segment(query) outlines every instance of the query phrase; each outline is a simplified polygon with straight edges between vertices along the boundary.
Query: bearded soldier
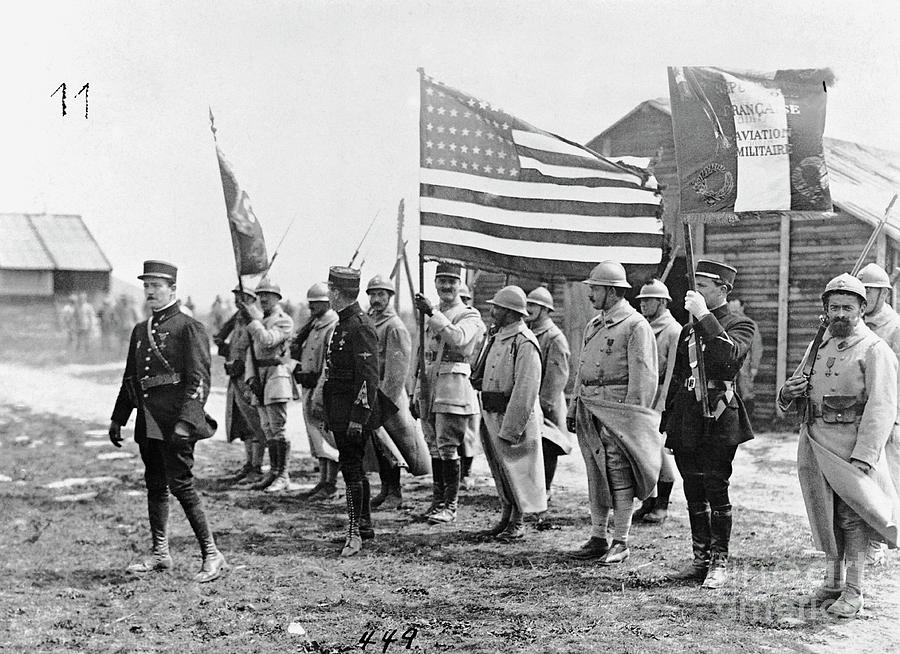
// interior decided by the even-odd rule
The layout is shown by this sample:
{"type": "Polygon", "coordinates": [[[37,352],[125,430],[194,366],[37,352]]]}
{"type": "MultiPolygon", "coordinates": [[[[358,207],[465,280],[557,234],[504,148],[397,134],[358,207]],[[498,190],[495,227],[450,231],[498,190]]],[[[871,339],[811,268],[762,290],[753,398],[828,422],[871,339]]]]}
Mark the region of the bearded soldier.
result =
{"type": "Polygon", "coordinates": [[[152,559],[130,566],[128,570],[137,574],[173,568],[167,537],[169,492],[179,501],[199,543],[202,555],[202,567],[193,580],[202,583],[212,581],[220,576],[226,565],[225,559],[216,546],[193,481],[194,446],[197,440],[211,437],[216,427],[215,422],[205,414],[204,406],[209,394],[210,371],[209,342],[203,325],[181,312],[176,293],[177,267],[164,261],[150,260],[144,262],[142,275],[145,297],[152,314],[146,323],[137,323],[132,332],[124,375],[109,426],[109,438],[114,446],[121,447],[121,427],[126,424],[133,410],[137,410],[135,436],[145,468],[148,513],[152,542],[152,559]]]}
{"type": "Polygon", "coordinates": [[[492,332],[481,363],[477,366],[476,377],[480,376],[482,411],[481,433],[483,445],[501,502],[502,512],[499,522],[483,534],[507,541],[519,540],[524,536],[523,513],[538,513],[547,510],[541,444],[541,417],[539,397],[541,378],[540,347],[535,336],[525,325],[523,319],[528,313],[524,291],[517,286],[508,286],[498,291],[491,301],[492,332]]]}
{"type": "MultiPolygon", "coordinates": [[[[900,316],[887,302],[893,291],[889,276],[881,267],[873,262],[861,269],[857,276],[865,286],[867,299],[864,319],[866,326],[885,341],[900,361],[900,316]]],[[[887,457],[895,479],[900,479],[900,415],[898,415],[898,422],[886,446],[887,457]]],[[[883,565],[886,561],[884,544],[873,538],[867,556],[867,563],[874,565],[883,565]]]]}
{"type": "Polygon", "coordinates": [[[293,319],[285,313],[279,304],[282,297],[279,285],[264,277],[255,290],[259,303],[241,304],[241,310],[249,320],[248,329],[251,339],[251,344],[245,361],[246,373],[245,378],[253,391],[252,401],[257,410],[266,438],[271,469],[264,479],[250,487],[255,490],[265,489],[269,492],[280,492],[290,489],[289,469],[290,443],[286,436],[287,402],[300,398],[293,381],[289,345],[293,330],[293,319]]]}
{"type": "Polygon", "coordinates": [[[650,494],[659,474],[661,443],[659,432],[659,414],[651,408],[658,380],[656,343],[650,325],[623,297],[629,288],[624,267],[615,261],[605,261],[597,265],[584,283],[590,287],[589,298],[595,308],[601,312],[586,325],[575,383],[575,400],[569,408],[567,422],[570,431],[575,431],[587,468],[592,528],[590,539],[571,556],[580,559],[599,559],[600,564],[611,565],[623,562],[629,557],[628,539],[634,498],[644,499],[650,494]],[[614,511],[614,539],[609,547],[606,539],[610,509],[614,511]]]}
{"type": "Polygon", "coordinates": [[[330,268],[328,285],[331,304],[339,316],[339,322],[330,340],[326,362],[324,390],[326,425],[333,432],[339,453],[339,463],[346,487],[348,518],[348,534],[340,556],[353,556],[362,549],[362,540],[374,537],[370,513],[370,488],[363,467],[363,459],[367,443],[373,438],[373,430],[380,425],[378,342],[374,324],[357,303],[360,280],[360,270],[336,266],[330,268]]]}
{"type": "Polygon", "coordinates": [[[703,580],[703,588],[718,589],[727,581],[727,566],[732,525],[732,509],[728,492],[733,460],[739,444],[753,438],[752,428],[734,382],[753,341],[755,325],[749,318],[732,313],[727,306],[727,296],[733,287],[737,269],[720,262],[698,259],[695,272],[697,291],[687,291],[684,308],[692,315],[693,323],[684,327],[680,335],[672,380],[668,392],[662,427],[667,435],[667,446],[674,451],[676,465],[682,477],[692,533],[693,562],[676,577],[703,580]],[[697,386],[699,376],[694,373],[697,363],[695,330],[700,335],[707,386],[708,411],[712,417],[705,417],[697,386]]]}
{"type": "MultiPolygon", "coordinates": [[[[382,392],[403,411],[407,395],[406,386],[406,378],[409,371],[411,348],[410,334],[391,304],[391,299],[395,293],[393,282],[377,274],[367,284],[367,292],[369,299],[369,316],[373,320],[378,340],[380,369],[380,387],[382,392]]],[[[396,509],[402,505],[402,494],[400,482],[400,462],[383,448],[380,441],[376,439],[375,448],[381,482],[380,493],[370,501],[372,508],[396,509]]]]}
{"type": "Polygon", "coordinates": [[[301,389],[304,419],[312,456],[318,460],[319,472],[319,481],[307,494],[308,499],[315,501],[330,499],[336,494],[336,480],[338,472],[338,453],[333,435],[325,426],[323,388],[324,380],[323,371],[329,342],[338,322],[338,314],[331,309],[327,283],[316,283],[308,289],[307,300],[310,311],[310,319],[296,334],[291,345],[291,355],[298,362],[294,370],[294,377],[301,389]]]}
{"type": "MultiPolygon", "coordinates": [[[[657,344],[658,364],[658,385],[652,407],[662,413],[665,407],[665,402],[673,374],[678,340],[682,327],[674,318],[668,308],[671,298],[668,289],[662,281],[654,279],[643,286],[637,297],[640,303],[640,311],[650,323],[657,344]]],[[[640,508],[634,514],[634,519],[646,522],[661,524],[667,519],[670,494],[675,480],[675,464],[672,456],[664,446],[661,455],[661,464],[660,475],[656,485],[656,495],[645,500],[640,508]]]]}
{"type": "Polygon", "coordinates": [[[432,504],[425,514],[431,523],[449,523],[456,519],[460,474],[459,447],[463,442],[473,416],[480,411],[476,394],[470,383],[471,359],[486,330],[478,311],[465,305],[460,299],[461,269],[458,265],[442,262],[437,265],[435,284],[440,301],[439,308],[433,308],[429,300],[420,294],[415,295],[416,308],[427,317],[424,346],[425,350],[425,379],[418,378],[415,396],[425,435],[432,456],[433,488],[432,504]]]}
{"type": "Polygon", "coordinates": [[[900,503],[884,448],[894,429],[897,412],[897,360],[888,345],[868,328],[861,319],[867,307],[865,286],[847,273],[830,280],[822,296],[829,326],[817,350],[812,343],[800,366],[779,391],[779,404],[783,409],[797,402],[803,410],[798,451],[798,473],[815,546],[826,553],[825,584],[797,603],[805,607],[827,607],[828,613],[840,617],[853,617],[863,606],[865,558],[871,536],[877,534],[896,548],[900,503]]]}
{"type": "MultiPolygon", "coordinates": [[[[244,443],[246,459],[242,468],[228,480],[232,483],[252,484],[259,482],[262,478],[261,466],[265,447],[265,436],[256,410],[250,403],[252,394],[244,379],[246,353],[250,342],[246,319],[241,312],[237,312],[224,323],[213,339],[217,346],[220,354],[226,358],[224,366],[229,379],[226,397],[226,435],[229,442],[239,439],[244,443]]],[[[256,297],[253,291],[237,286],[233,290],[236,305],[254,301],[256,297]]]]}
{"type": "Polygon", "coordinates": [[[527,296],[528,326],[539,342],[542,374],[539,397],[543,418],[541,447],[543,456],[545,487],[548,503],[559,456],[570,454],[573,442],[565,425],[567,412],[564,390],[568,382],[570,350],[566,337],[549,316],[554,310],[553,296],[545,286],[534,288],[527,296]]]}

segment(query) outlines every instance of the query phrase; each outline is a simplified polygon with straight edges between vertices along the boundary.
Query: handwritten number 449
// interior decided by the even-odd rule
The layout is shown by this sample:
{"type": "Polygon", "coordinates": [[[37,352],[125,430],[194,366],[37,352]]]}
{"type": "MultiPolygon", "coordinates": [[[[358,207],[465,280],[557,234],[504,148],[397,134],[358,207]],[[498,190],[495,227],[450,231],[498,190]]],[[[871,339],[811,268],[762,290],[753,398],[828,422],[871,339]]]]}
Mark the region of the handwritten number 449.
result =
{"type": "MultiPolygon", "coordinates": [[[[67,98],[67,85],[63,81],[51,95],[51,98],[59,93],[61,97],[62,116],[66,116],[67,112],[67,106],[66,102],[67,98]]],[[[89,83],[85,83],[77,93],[75,98],[77,98],[83,94],[85,107],[84,116],[87,120],[89,105],[88,101],[89,87],[89,83]]]]}
{"type": "MultiPolygon", "coordinates": [[[[396,636],[397,629],[384,632],[381,640],[383,644],[382,650],[382,654],[386,654],[390,645],[394,642],[401,641],[405,643],[405,648],[410,649],[418,633],[416,627],[409,627],[401,636],[398,640],[396,636]]],[[[362,650],[365,651],[367,646],[376,644],[375,635],[375,630],[371,630],[363,633],[357,644],[360,645],[362,650]]]]}

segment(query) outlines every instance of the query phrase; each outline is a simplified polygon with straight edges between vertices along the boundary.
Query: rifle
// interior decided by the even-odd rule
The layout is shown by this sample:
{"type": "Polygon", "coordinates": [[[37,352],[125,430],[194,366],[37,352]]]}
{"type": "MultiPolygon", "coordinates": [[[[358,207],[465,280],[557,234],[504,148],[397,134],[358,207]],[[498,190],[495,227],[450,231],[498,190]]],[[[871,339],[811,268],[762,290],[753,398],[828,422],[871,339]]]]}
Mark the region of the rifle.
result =
{"type": "MultiPolygon", "coordinates": [[[[828,326],[827,316],[823,313],[819,318],[819,325],[811,345],[809,353],[802,370],[803,375],[810,384],[812,375],[813,375],[818,352],[828,326]]],[[[884,215],[876,226],[853,267],[850,274],[856,276],[875,244],[887,221],[898,196],[895,193],[884,212],[884,215]]],[[[802,423],[811,424],[814,417],[809,396],[809,384],[803,397],[803,404],[801,408],[801,415],[802,423]]]]}
{"type": "Polygon", "coordinates": [[[369,225],[361,240],[355,250],[348,265],[348,267],[352,268],[354,262],[359,254],[360,250],[376,221],[380,213],[380,208],[376,213],[369,225]]]}
{"type": "Polygon", "coordinates": [[[659,280],[664,283],[671,271],[673,267],[679,252],[681,248],[681,245],[678,245],[672,250],[670,258],[662,274],[660,275],[659,280]]]}

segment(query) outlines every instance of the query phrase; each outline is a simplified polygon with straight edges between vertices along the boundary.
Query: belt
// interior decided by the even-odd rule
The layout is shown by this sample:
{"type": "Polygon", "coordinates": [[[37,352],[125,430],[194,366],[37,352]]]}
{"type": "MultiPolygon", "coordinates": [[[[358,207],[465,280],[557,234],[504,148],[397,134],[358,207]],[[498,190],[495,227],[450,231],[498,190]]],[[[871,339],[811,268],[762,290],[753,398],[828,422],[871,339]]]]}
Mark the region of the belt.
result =
{"type": "MultiPolygon", "coordinates": [[[[468,356],[454,352],[444,351],[441,358],[441,362],[460,363],[464,363],[468,361],[468,356]]],[[[425,357],[426,361],[433,362],[436,358],[436,353],[432,352],[426,352],[425,357]]]]}
{"type": "Polygon", "coordinates": [[[256,361],[257,366],[261,368],[268,367],[275,367],[283,364],[284,362],[279,359],[260,359],[256,361]]]}
{"type": "Polygon", "coordinates": [[[621,385],[628,386],[628,380],[611,380],[600,378],[596,379],[583,381],[581,383],[582,386],[599,386],[597,387],[616,385],[621,385]]]}
{"type": "MultiPolygon", "coordinates": [[[[734,391],[736,382],[727,380],[707,380],[707,388],[711,390],[730,391],[734,391]]],[[[696,382],[693,377],[688,377],[683,384],[684,388],[690,390],[694,390],[696,382]]]]}
{"type": "Polygon", "coordinates": [[[174,385],[181,382],[181,373],[173,373],[169,374],[164,374],[151,377],[144,377],[138,380],[142,390],[147,390],[151,388],[167,385],[174,385]]]}

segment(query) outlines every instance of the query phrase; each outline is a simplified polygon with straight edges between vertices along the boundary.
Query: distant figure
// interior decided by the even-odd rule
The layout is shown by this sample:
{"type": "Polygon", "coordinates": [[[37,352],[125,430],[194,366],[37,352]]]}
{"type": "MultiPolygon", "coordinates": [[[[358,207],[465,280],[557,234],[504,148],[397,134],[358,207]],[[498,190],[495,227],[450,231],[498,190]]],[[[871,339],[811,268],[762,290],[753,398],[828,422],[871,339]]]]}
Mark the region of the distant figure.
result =
{"type": "Polygon", "coordinates": [[[755,405],[755,394],[754,385],[763,352],[763,341],[756,322],[746,316],[745,312],[746,306],[742,299],[733,298],[728,301],[729,310],[739,316],[747,318],[755,327],[754,337],[746,358],[736,379],[738,392],[744,403],[747,413],[752,421],[755,405]]]}
{"type": "Polygon", "coordinates": [[[81,293],[78,297],[78,302],[75,308],[74,317],[75,339],[75,346],[76,352],[88,352],[91,348],[91,335],[96,326],[97,318],[96,312],[92,305],[88,302],[86,293],[81,293]]]}
{"type": "Polygon", "coordinates": [[[210,323],[213,333],[217,333],[223,328],[229,317],[226,305],[223,301],[220,295],[216,295],[215,299],[210,310],[210,323]]]}
{"type": "Polygon", "coordinates": [[[101,346],[106,350],[113,349],[116,343],[119,328],[118,323],[118,313],[114,302],[111,296],[107,296],[104,300],[98,312],[101,338],[101,346]]]}
{"type": "Polygon", "coordinates": [[[67,346],[72,347],[75,342],[75,306],[78,299],[73,293],[67,299],[61,308],[59,314],[59,319],[60,327],[65,333],[67,337],[67,346]]]}
{"type": "Polygon", "coordinates": [[[192,300],[188,295],[185,301],[181,307],[182,312],[189,316],[193,317],[195,310],[195,305],[192,300]]]}
{"type": "Polygon", "coordinates": [[[142,320],[143,316],[138,310],[133,299],[125,294],[119,296],[116,304],[117,320],[117,333],[120,350],[127,346],[129,341],[131,331],[134,325],[142,320]]]}

